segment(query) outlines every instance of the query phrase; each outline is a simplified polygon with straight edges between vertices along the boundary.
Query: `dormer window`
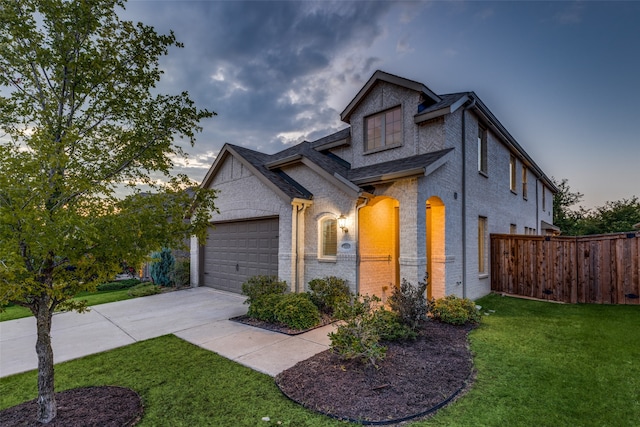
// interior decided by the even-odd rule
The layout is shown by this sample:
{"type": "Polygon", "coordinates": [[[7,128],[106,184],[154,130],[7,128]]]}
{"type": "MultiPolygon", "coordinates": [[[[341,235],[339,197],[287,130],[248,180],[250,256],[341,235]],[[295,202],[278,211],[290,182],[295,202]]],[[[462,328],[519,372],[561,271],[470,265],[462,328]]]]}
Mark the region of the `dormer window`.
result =
{"type": "Polygon", "coordinates": [[[392,109],[365,118],[365,133],[366,137],[365,144],[365,151],[375,151],[386,148],[401,145],[402,141],[402,118],[401,107],[399,106],[392,109]]]}

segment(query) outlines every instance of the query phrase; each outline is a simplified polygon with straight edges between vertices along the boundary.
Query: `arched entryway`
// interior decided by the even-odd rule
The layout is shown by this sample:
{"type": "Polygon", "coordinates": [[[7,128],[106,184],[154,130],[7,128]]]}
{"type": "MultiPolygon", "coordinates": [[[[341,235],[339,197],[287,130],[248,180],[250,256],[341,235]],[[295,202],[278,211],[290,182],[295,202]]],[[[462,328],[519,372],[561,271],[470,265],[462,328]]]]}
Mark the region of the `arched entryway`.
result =
{"type": "Polygon", "coordinates": [[[399,285],[399,200],[387,197],[375,197],[369,201],[367,205],[359,210],[358,214],[359,270],[359,287],[358,292],[364,295],[376,295],[384,301],[393,292],[393,287],[399,285]]]}
{"type": "Polygon", "coordinates": [[[446,292],[445,285],[445,270],[446,256],[445,239],[446,209],[444,204],[439,197],[433,196],[426,201],[426,238],[427,270],[429,281],[429,286],[427,290],[428,298],[439,298],[444,297],[446,292]]]}

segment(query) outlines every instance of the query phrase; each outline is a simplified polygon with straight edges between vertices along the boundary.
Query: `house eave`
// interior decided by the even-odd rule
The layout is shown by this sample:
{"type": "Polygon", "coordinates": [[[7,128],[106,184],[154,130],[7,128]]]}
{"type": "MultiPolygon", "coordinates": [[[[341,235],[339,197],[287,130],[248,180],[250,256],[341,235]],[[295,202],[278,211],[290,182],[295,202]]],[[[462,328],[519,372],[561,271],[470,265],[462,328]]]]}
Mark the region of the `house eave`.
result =
{"type": "Polygon", "coordinates": [[[350,123],[350,116],[353,111],[368,94],[378,81],[382,81],[413,90],[420,93],[436,102],[440,102],[441,98],[422,83],[397,76],[378,70],[377,70],[346,107],[341,114],[341,120],[347,123],[350,123]]]}
{"type": "Polygon", "coordinates": [[[356,179],[352,181],[355,184],[360,186],[365,185],[370,185],[402,179],[425,175],[425,167],[420,167],[412,169],[386,174],[373,175],[367,177],[356,179]]]}
{"type": "Polygon", "coordinates": [[[461,107],[469,100],[469,96],[463,96],[455,102],[450,105],[446,107],[441,108],[437,110],[416,114],[414,117],[414,124],[420,124],[433,119],[439,117],[452,113],[456,111],[461,107]]]}
{"type": "Polygon", "coordinates": [[[334,148],[340,147],[346,145],[350,145],[350,137],[349,137],[341,139],[316,146],[313,148],[317,151],[322,151],[334,148]]]}
{"type": "Polygon", "coordinates": [[[300,154],[294,154],[296,155],[289,156],[285,158],[265,163],[265,167],[270,170],[276,169],[296,164],[301,162],[303,156],[300,154]]]}

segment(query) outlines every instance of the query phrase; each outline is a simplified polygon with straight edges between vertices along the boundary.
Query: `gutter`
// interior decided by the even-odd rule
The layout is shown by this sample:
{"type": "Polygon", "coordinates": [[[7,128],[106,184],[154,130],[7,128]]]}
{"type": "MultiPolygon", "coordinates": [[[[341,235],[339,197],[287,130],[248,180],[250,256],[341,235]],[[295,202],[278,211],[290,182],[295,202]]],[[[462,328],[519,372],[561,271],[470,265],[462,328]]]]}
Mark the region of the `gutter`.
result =
{"type": "Polygon", "coordinates": [[[467,278],[467,235],[466,231],[467,227],[467,216],[466,201],[467,197],[466,184],[466,168],[467,164],[466,159],[466,112],[477,104],[475,97],[471,97],[472,102],[463,109],[462,114],[461,128],[462,132],[462,208],[462,258],[462,262],[463,266],[462,273],[463,298],[466,298],[467,278]]]}

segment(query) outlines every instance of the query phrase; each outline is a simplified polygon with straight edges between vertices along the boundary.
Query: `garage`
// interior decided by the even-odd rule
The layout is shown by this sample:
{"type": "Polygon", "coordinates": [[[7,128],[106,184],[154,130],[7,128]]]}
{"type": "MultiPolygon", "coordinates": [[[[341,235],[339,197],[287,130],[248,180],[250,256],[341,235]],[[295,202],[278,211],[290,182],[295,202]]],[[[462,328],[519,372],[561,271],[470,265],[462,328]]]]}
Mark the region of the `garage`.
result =
{"type": "Polygon", "coordinates": [[[250,277],[256,275],[278,275],[278,233],[279,221],[277,217],[270,217],[240,221],[217,223],[209,230],[207,241],[204,248],[203,261],[203,285],[218,289],[237,293],[241,293],[241,285],[250,277]]]}

